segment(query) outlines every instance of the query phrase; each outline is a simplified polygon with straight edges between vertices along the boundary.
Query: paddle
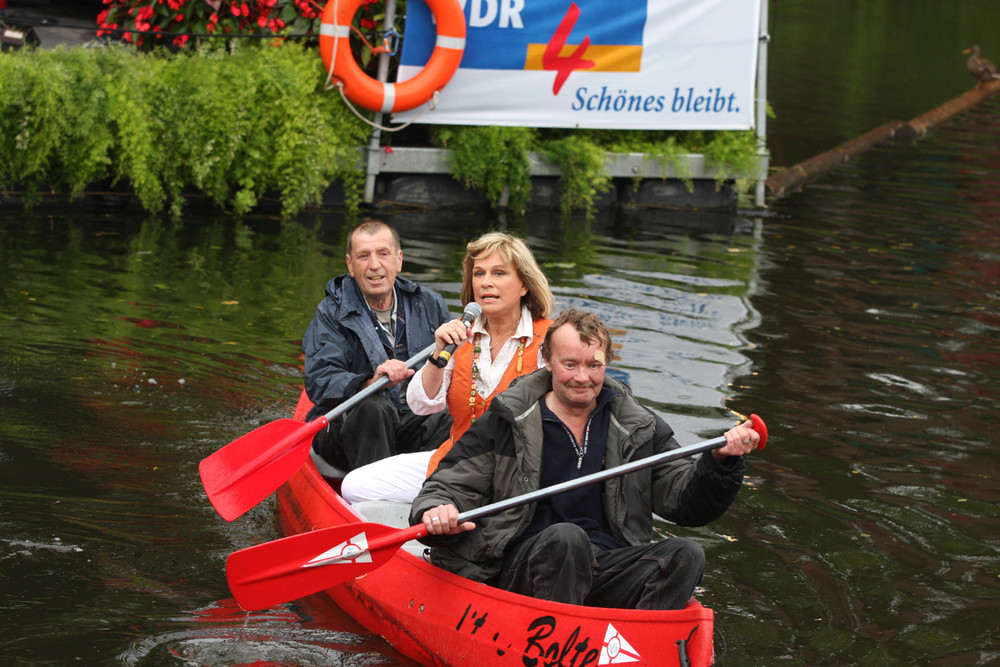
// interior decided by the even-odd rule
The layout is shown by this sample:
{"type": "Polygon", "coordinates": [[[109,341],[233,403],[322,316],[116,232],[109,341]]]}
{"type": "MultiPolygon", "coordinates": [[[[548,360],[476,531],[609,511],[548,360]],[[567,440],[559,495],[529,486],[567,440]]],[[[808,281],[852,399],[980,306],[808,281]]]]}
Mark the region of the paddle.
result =
{"type": "MultiPolygon", "coordinates": [[[[427,534],[422,523],[401,530],[376,523],[359,522],[304,533],[265,543],[231,553],[227,561],[227,578],[230,589],[240,606],[247,610],[261,609],[300,598],[368,573],[386,563],[405,542],[423,537],[427,534]]],[[[569,490],[652,466],[721,447],[726,443],[724,435],[704,442],[679,448],[507,499],[462,513],[458,517],[459,524],[525,504],[569,490]]],[[[758,449],[763,449],[767,439],[767,430],[762,418],[752,414],[753,429],[760,435],[758,449]]]]}
{"type": "MultiPolygon", "coordinates": [[[[201,479],[209,500],[221,516],[228,521],[233,520],[258,504],[292,476],[302,466],[309,454],[312,437],[331,421],[389,384],[391,379],[383,375],[367,387],[322,416],[310,422],[304,422],[292,419],[281,419],[265,425],[233,441],[201,461],[199,468],[201,479]]],[[[407,360],[407,367],[412,368],[427,360],[434,352],[437,343],[433,343],[407,360]]]]}

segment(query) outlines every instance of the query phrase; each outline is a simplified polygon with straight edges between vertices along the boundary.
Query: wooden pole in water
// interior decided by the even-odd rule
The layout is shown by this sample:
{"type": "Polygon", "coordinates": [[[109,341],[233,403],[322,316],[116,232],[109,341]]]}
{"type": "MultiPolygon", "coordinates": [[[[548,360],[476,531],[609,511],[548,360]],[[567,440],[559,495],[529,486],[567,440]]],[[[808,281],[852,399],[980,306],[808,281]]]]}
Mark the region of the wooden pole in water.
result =
{"type": "Polygon", "coordinates": [[[905,125],[902,121],[894,120],[840,145],[768,177],[765,183],[768,193],[772,199],[779,198],[796,191],[806,184],[816,179],[874,146],[891,138],[896,131],[905,125]]]}
{"type": "Polygon", "coordinates": [[[932,110],[925,113],[910,121],[896,133],[896,138],[907,139],[915,139],[925,136],[935,127],[943,124],[957,115],[966,111],[986,98],[1000,90],[1000,79],[979,83],[972,89],[932,110]]]}
{"type": "Polygon", "coordinates": [[[908,140],[916,140],[928,134],[935,127],[939,126],[973,107],[984,99],[1000,90],[1000,79],[978,84],[958,97],[907,122],[893,120],[847,142],[770,176],[765,183],[768,194],[772,199],[777,199],[800,189],[806,184],[820,177],[878,144],[894,138],[908,140]]]}

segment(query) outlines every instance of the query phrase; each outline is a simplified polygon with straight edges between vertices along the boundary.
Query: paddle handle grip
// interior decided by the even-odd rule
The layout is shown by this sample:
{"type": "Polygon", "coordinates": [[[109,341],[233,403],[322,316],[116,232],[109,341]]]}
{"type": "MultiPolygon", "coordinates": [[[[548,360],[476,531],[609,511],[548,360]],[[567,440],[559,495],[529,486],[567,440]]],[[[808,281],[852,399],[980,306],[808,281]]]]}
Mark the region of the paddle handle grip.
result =
{"type": "Polygon", "coordinates": [[[759,442],[756,450],[760,450],[764,449],[768,436],[768,431],[765,423],[762,418],[755,414],[751,414],[750,418],[753,430],[757,432],[759,436],[759,442]]]}

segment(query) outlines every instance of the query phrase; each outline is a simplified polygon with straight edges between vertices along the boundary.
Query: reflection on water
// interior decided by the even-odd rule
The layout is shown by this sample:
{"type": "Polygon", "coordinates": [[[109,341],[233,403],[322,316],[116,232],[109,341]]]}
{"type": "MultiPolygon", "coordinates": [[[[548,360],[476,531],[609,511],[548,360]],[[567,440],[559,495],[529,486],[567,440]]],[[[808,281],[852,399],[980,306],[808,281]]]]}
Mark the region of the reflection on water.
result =
{"type": "MultiPolygon", "coordinates": [[[[1000,604],[1000,523],[992,431],[997,418],[998,294],[995,281],[1000,267],[998,130],[995,121],[1000,105],[994,99],[958,124],[944,128],[917,148],[887,145],[806,192],[777,206],[780,217],[765,224],[763,290],[751,299],[764,320],[748,337],[758,346],[748,352],[758,373],[746,382],[748,392],[765,398],[766,414],[780,414],[782,443],[756,462],[768,491],[743,497],[757,558],[739,565],[720,600],[757,599],[743,610],[740,641],[761,631],[760,619],[781,618],[767,645],[785,647],[791,659],[807,664],[993,664],[1000,656],[995,616],[1000,604]]],[[[721,557],[735,565],[740,557],[731,551],[721,557]]],[[[746,651],[762,648],[756,640],[746,640],[746,651]]]]}
{"type": "MultiPolygon", "coordinates": [[[[553,284],[559,303],[593,309],[612,325],[622,357],[613,372],[631,383],[641,400],[667,417],[685,443],[716,435],[742,413],[758,412],[770,423],[771,445],[753,459],[739,504],[714,525],[694,530],[659,528],[698,538],[710,556],[702,599],[717,612],[718,646],[731,664],[987,664],[997,658],[999,496],[990,444],[997,394],[998,167],[995,154],[979,147],[1000,132],[984,121],[998,110],[995,102],[917,147],[885,146],[762,217],[625,211],[587,223],[536,216],[509,226],[529,239],[553,284]]],[[[191,218],[175,224],[108,214],[57,211],[34,217],[8,212],[0,236],[1,325],[6,345],[0,353],[0,549],[0,610],[15,621],[0,631],[3,652],[32,661],[136,664],[409,664],[319,597],[246,618],[227,596],[222,564],[228,552],[278,536],[272,500],[229,525],[213,514],[195,473],[199,459],[263,423],[288,415],[300,384],[298,342],[328,277],[342,270],[344,220],[335,213],[315,213],[296,222],[191,218]]],[[[480,213],[403,212],[387,216],[403,230],[407,275],[438,288],[458,313],[459,263],[467,239],[499,223],[480,213]]]]}
{"type": "MultiPolygon", "coordinates": [[[[384,665],[401,664],[392,656],[387,656],[371,650],[371,642],[355,632],[331,629],[328,624],[315,622],[305,614],[293,609],[284,607],[253,614],[244,613],[231,599],[195,611],[164,623],[164,633],[134,641],[118,658],[121,664],[130,667],[168,663],[194,666],[207,665],[277,665],[292,664],[303,667],[349,667],[353,665],[384,665]]],[[[341,625],[351,625],[350,619],[340,618],[341,625]]],[[[337,610],[323,609],[336,618],[337,610]]]]}
{"type": "MultiPolygon", "coordinates": [[[[704,543],[710,560],[702,600],[715,610],[728,665],[988,665],[1000,661],[1000,498],[994,440],[998,394],[1000,238],[1000,100],[995,99],[915,146],[884,145],[762,216],[619,211],[586,224],[538,214],[508,226],[529,239],[553,284],[559,304],[594,309],[614,327],[622,358],[613,371],[632,384],[641,400],[667,417],[685,443],[715,435],[741,413],[758,412],[772,431],[768,449],[754,456],[737,506],[711,526],[692,531],[660,526],[704,543]]],[[[222,566],[228,552],[278,536],[272,500],[227,525],[205,500],[195,469],[204,456],[258,426],[289,414],[301,382],[298,342],[329,277],[342,271],[344,219],[336,212],[317,212],[286,224],[261,215],[238,221],[208,216],[169,224],[89,202],[68,210],[0,210],[0,567],[0,652],[29,664],[410,664],[316,597],[246,618],[229,599],[222,566]]],[[[404,212],[388,215],[403,231],[407,276],[437,287],[458,313],[459,265],[465,240],[500,223],[479,212],[404,212]]]]}
{"type": "MultiPolygon", "coordinates": [[[[343,270],[345,220],[337,213],[318,213],[286,224],[260,216],[243,221],[193,217],[172,224],[89,203],[27,215],[13,208],[0,217],[0,329],[7,344],[0,352],[0,521],[3,528],[0,610],[15,620],[0,630],[2,650],[28,661],[145,664],[376,664],[408,664],[383,643],[326,608],[312,617],[317,600],[297,602],[284,613],[250,617],[212,613],[210,626],[202,618],[212,599],[231,611],[222,565],[228,552],[279,536],[272,499],[230,525],[217,518],[205,499],[197,476],[197,462],[221,446],[260,425],[289,414],[301,382],[298,342],[329,277],[343,270]]],[[[759,256],[760,222],[731,216],[655,212],[560,223],[547,215],[511,224],[511,229],[527,237],[552,280],[560,307],[574,305],[598,311],[614,327],[623,359],[614,372],[629,381],[649,404],[669,415],[684,442],[715,434],[733,421],[728,382],[749,365],[743,331],[759,319],[749,302],[759,256]]],[[[408,276],[441,290],[457,314],[461,259],[466,240],[500,223],[484,215],[404,212],[387,216],[402,230],[408,276]]]]}

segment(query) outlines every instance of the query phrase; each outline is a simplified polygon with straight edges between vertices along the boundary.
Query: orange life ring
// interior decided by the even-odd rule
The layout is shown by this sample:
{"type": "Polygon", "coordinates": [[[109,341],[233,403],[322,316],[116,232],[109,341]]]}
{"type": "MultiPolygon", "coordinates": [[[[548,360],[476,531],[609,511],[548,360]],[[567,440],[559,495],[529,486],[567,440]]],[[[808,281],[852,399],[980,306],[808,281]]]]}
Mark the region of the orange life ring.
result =
{"type": "Polygon", "coordinates": [[[328,72],[333,61],[332,80],[343,84],[344,95],[353,102],[371,111],[396,112],[412,109],[426,102],[449,81],[459,66],[465,48],[466,26],[464,13],[457,0],[424,0],[432,11],[436,24],[436,40],[434,49],[426,65],[415,77],[399,83],[381,82],[367,75],[357,64],[350,49],[350,32],[354,16],[364,0],[328,0],[322,14],[319,49],[325,66],[328,72]]]}

